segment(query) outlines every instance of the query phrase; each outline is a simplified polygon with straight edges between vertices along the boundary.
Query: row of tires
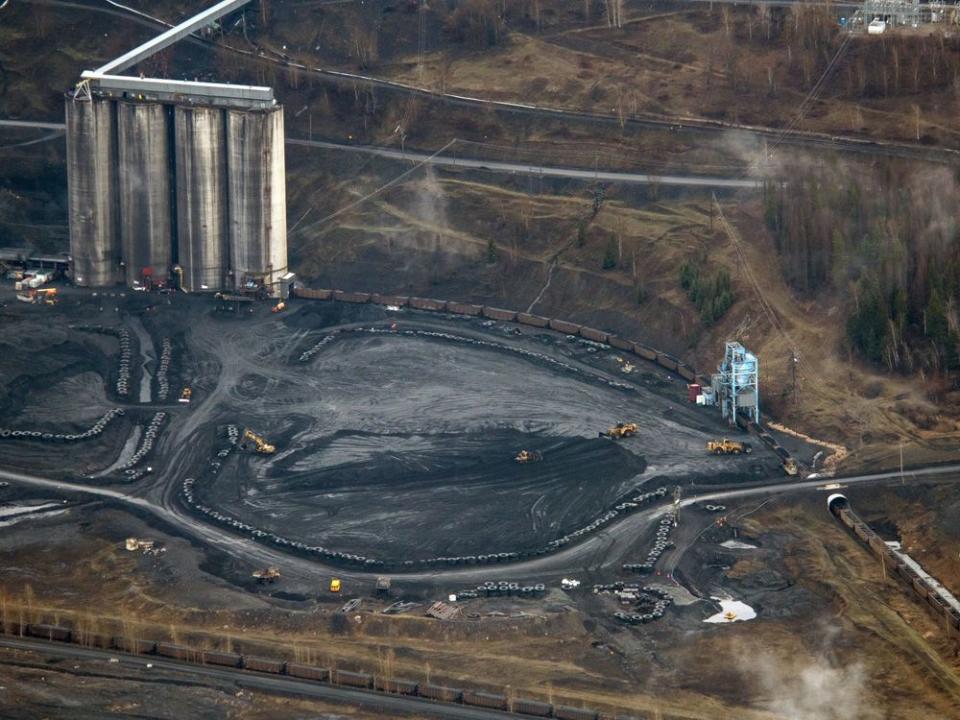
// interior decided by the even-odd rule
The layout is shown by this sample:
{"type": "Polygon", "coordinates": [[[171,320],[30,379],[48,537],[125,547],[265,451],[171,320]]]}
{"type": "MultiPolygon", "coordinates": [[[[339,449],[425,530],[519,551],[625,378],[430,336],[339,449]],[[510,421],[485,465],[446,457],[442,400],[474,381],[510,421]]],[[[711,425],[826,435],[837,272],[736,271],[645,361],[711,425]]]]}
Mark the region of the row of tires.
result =
{"type": "Polygon", "coordinates": [[[521,698],[510,698],[506,695],[433,684],[292,662],[216,650],[202,650],[172,643],[93,633],[75,632],[71,628],[47,624],[30,624],[23,626],[18,625],[7,628],[0,625],[0,632],[6,630],[9,635],[24,635],[36,638],[143,655],[151,655],[191,663],[224,667],[278,675],[361,689],[423,698],[440,702],[454,703],[513,712],[522,715],[570,720],[633,720],[627,716],[600,713],[596,711],[521,698]]]}
{"type": "Polygon", "coordinates": [[[155,413],[146,430],[140,446],[133,455],[124,463],[120,465],[117,469],[124,472],[127,476],[142,475],[142,473],[134,469],[151,451],[160,432],[160,429],[166,417],[166,413],[162,411],[155,413]]]}
{"type": "Polygon", "coordinates": [[[463,600],[481,598],[506,596],[527,597],[542,597],[546,592],[546,587],[544,583],[528,584],[523,584],[519,582],[501,581],[487,581],[471,589],[462,591],[457,593],[458,599],[463,600]]]}
{"type": "Polygon", "coordinates": [[[0,439],[23,440],[39,440],[49,442],[74,442],[86,440],[99,436],[114,419],[125,414],[124,410],[120,408],[113,408],[103,415],[100,419],[84,432],[73,434],[63,434],[32,430],[16,430],[0,428],[0,439]]]}
{"type": "Polygon", "coordinates": [[[660,520],[653,546],[649,549],[646,561],[642,563],[630,563],[622,565],[623,570],[631,572],[647,573],[652,572],[661,555],[674,544],[669,538],[672,529],[675,523],[675,517],[672,512],[670,515],[660,520]]]}
{"type": "Polygon", "coordinates": [[[909,587],[920,599],[924,600],[938,618],[942,619],[952,636],[960,632],[960,612],[945,600],[940,594],[939,588],[917,573],[908,565],[865,523],[859,518],[842,496],[832,496],[829,507],[832,513],[883,561],[886,571],[897,577],[909,587]]]}
{"type": "Polygon", "coordinates": [[[528,326],[549,329],[569,335],[574,335],[596,343],[606,345],[626,352],[630,352],[644,359],[656,362],[666,369],[679,375],[689,382],[697,381],[708,385],[710,381],[702,377],[698,379],[695,371],[672,355],[600,330],[558,319],[481,305],[414,297],[334,290],[301,288],[294,291],[296,297],[320,300],[332,300],[360,304],[368,303],[469,316],[481,317],[504,322],[514,322],[528,326]]]}
{"type": "MultiPolygon", "coordinates": [[[[308,545],[259,528],[202,503],[197,495],[196,478],[186,478],[181,485],[181,497],[190,508],[212,520],[240,532],[248,533],[256,540],[321,557],[328,561],[345,565],[360,566],[370,570],[390,567],[399,571],[410,571],[439,566],[478,565],[515,562],[552,553],[572,542],[579,537],[595,530],[619,516],[630,512],[644,504],[664,497],[667,493],[666,487],[640,494],[620,503],[588,525],[549,543],[545,546],[531,550],[463,556],[440,557],[401,561],[389,564],[380,559],[335,550],[321,546],[308,545]]],[[[478,592],[477,597],[481,596],[481,586],[475,591],[467,589],[467,593],[478,592]]],[[[529,594],[536,595],[538,590],[532,589],[529,594]]]]}
{"type": "Polygon", "coordinates": [[[170,366],[172,359],[172,341],[167,337],[162,338],[161,353],[157,375],[158,392],[157,399],[164,402],[168,397],[170,388],[168,375],[170,366]]]}
{"type": "Polygon", "coordinates": [[[131,377],[132,343],[129,331],[123,327],[119,328],[81,325],[75,328],[79,330],[114,336],[118,338],[120,347],[120,354],[116,384],[116,391],[119,396],[127,396],[129,393],[131,377]]]}

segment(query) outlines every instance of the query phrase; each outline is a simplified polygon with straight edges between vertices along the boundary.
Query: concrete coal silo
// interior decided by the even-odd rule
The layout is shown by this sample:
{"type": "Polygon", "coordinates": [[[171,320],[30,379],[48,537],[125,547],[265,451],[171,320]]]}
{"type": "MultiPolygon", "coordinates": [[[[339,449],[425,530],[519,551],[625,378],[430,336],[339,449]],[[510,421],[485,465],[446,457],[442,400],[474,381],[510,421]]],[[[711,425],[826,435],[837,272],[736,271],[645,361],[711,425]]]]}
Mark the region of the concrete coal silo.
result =
{"type": "Polygon", "coordinates": [[[182,288],[188,292],[215,291],[223,289],[228,269],[227,194],[226,187],[227,174],[224,112],[220,109],[207,107],[176,106],[174,110],[175,136],[177,259],[182,271],[182,288]]]}
{"type": "Polygon", "coordinates": [[[248,281],[261,282],[269,289],[276,288],[287,269],[284,138],[282,106],[261,110],[226,110],[230,258],[234,287],[239,289],[248,281]]]}
{"type": "Polygon", "coordinates": [[[114,104],[109,101],[90,99],[81,100],[68,96],[66,104],[68,196],[68,216],[73,280],[76,285],[90,287],[114,285],[121,280],[120,265],[121,253],[118,234],[116,112],[114,104]]]}
{"type": "Polygon", "coordinates": [[[125,266],[125,279],[128,286],[140,280],[148,268],[155,278],[166,279],[171,263],[172,212],[170,148],[171,134],[170,107],[157,103],[119,101],[117,105],[120,242],[125,266]]]}

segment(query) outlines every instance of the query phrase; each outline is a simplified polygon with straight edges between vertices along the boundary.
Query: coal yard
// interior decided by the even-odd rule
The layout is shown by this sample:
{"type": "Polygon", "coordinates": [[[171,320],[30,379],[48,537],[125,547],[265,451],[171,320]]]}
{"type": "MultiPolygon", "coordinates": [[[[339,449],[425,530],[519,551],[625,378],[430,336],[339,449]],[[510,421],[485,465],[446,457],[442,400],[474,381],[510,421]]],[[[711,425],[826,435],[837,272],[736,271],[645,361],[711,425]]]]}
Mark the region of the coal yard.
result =
{"type": "Polygon", "coordinates": [[[728,485],[783,476],[779,458],[760,444],[750,455],[717,457],[705,451],[707,441],[731,432],[716,413],[688,402],[685,381],[660,366],[580,336],[486,318],[373,304],[298,300],[280,314],[262,302],[233,309],[204,297],[70,290],[55,310],[33,304],[4,308],[11,329],[0,363],[7,382],[0,412],[0,458],[5,469],[131,497],[239,554],[252,546],[301,566],[420,577],[438,570],[477,567],[465,587],[488,566],[562,572],[562,559],[543,564],[551,555],[570,553],[635,512],[654,513],[659,520],[637,524],[637,536],[618,532],[620,552],[603,563],[613,575],[650,573],[669,546],[669,509],[675,487],[728,485]],[[611,438],[616,423],[636,423],[636,434],[611,438]],[[656,524],[658,535],[647,539],[645,527],[656,524]]]}

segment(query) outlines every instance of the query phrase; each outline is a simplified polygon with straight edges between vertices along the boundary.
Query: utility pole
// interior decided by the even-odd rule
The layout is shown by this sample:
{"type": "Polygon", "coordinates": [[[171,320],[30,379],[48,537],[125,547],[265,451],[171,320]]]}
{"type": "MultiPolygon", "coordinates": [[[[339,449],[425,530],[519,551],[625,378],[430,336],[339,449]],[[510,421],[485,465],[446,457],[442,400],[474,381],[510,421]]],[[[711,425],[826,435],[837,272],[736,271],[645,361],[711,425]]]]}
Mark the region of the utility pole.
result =
{"type": "Polygon", "coordinates": [[[797,365],[799,361],[798,357],[795,351],[791,351],[791,363],[792,385],[793,397],[794,403],[796,406],[798,399],[797,382],[796,377],[797,365]]]}
{"type": "Polygon", "coordinates": [[[904,485],[905,483],[904,472],[903,449],[903,442],[902,437],[899,441],[899,450],[900,468],[901,484],[904,485]]]}

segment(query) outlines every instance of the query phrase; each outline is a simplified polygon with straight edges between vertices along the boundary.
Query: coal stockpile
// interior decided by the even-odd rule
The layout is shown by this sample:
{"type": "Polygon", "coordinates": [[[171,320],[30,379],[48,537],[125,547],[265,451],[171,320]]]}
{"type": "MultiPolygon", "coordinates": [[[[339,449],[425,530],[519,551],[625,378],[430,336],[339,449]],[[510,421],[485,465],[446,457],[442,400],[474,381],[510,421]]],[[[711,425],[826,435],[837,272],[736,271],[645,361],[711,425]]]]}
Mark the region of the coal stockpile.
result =
{"type": "Polygon", "coordinates": [[[220,381],[234,420],[251,426],[277,446],[277,453],[265,456],[250,451],[232,452],[223,436],[211,455],[199,461],[184,500],[207,518],[263,541],[345,564],[384,565],[400,570],[500,562],[554,551],[582,539],[647,502],[617,507],[679,481],[715,478],[719,461],[703,452],[704,441],[714,433],[702,411],[664,399],[670,388],[658,370],[626,377],[609,347],[538,328],[519,331],[515,325],[476,316],[454,317],[407,310],[393,313],[370,303],[311,303],[274,322],[285,329],[259,338],[256,324],[230,325],[218,353],[248,358],[228,382],[220,381]],[[619,440],[598,436],[619,421],[638,422],[639,435],[619,440]],[[526,463],[515,458],[524,449],[531,455],[526,463]]]}
{"type": "MultiPolygon", "coordinates": [[[[621,487],[643,472],[645,461],[617,444],[598,439],[530,437],[514,431],[501,430],[466,434],[390,435],[338,433],[320,447],[302,451],[313,463],[324,463],[324,456],[355,459],[288,474],[278,467],[273,477],[256,480],[231,473],[220,473],[204,499],[263,529],[312,544],[325,545],[393,560],[442,556],[468,556],[491,551],[532,550],[589,523],[618,498],[621,487]],[[527,465],[515,462],[515,452],[530,443],[540,447],[544,459],[527,465]],[[243,486],[249,500],[234,502],[243,486]]],[[[295,466],[300,462],[296,454],[287,461],[295,466]]]]}

